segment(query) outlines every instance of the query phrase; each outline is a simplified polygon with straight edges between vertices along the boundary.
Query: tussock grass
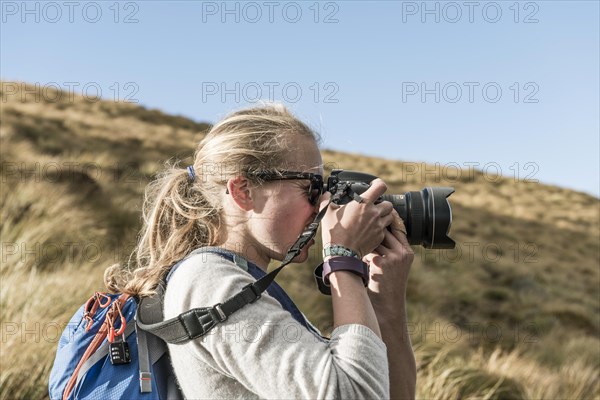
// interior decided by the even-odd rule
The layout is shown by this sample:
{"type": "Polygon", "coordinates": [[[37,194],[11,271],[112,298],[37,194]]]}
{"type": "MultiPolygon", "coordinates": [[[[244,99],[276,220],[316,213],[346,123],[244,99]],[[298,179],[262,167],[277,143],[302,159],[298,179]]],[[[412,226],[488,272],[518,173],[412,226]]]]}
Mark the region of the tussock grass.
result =
{"type": "MultiPolygon", "coordinates": [[[[517,398],[578,399],[599,398],[600,350],[600,247],[600,199],[557,187],[499,177],[491,179],[480,171],[448,171],[422,179],[424,165],[323,150],[325,166],[365,171],[384,178],[391,194],[419,190],[425,186],[455,186],[456,192],[451,198],[454,216],[452,234],[458,245],[455,250],[426,250],[417,246],[408,291],[410,329],[418,361],[418,397],[425,399],[492,399],[517,398]]],[[[102,275],[107,266],[126,259],[132,250],[140,224],[140,210],[144,188],[166,160],[174,157],[188,163],[208,125],[137,106],[63,96],[56,102],[15,95],[3,103],[0,130],[1,159],[0,232],[2,236],[0,308],[2,327],[0,362],[0,398],[47,398],[47,380],[58,341],[59,327],[64,327],[74,312],[95,290],[102,290],[102,275]]],[[[314,246],[307,263],[287,266],[277,279],[313,322],[325,333],[331,332],[331,302],[316,291],[311,270],[320,262],[319,246],[314,246]]]]}

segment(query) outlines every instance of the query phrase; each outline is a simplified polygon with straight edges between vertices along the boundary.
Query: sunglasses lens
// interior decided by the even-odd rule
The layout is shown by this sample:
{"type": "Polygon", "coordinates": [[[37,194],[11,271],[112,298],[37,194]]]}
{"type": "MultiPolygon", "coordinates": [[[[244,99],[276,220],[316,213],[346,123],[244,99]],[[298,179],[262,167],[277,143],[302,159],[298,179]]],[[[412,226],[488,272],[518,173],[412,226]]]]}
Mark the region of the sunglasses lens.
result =
{"type": "Polygon", "coordinates": [[[321,194],[319,190],[317,189],[311,189],[310,193],[309,194],[309,201],[312,205],[316,205],[319,199],[321,194]]]}
{"type": "Polygon", "coordinates": [[[311,182],[311,186],[309,190],[309,200],[312,205],[316,205],[319,200],[323,190],[323,182],[321,177],[315,176],[315,179],[311,182]]]}

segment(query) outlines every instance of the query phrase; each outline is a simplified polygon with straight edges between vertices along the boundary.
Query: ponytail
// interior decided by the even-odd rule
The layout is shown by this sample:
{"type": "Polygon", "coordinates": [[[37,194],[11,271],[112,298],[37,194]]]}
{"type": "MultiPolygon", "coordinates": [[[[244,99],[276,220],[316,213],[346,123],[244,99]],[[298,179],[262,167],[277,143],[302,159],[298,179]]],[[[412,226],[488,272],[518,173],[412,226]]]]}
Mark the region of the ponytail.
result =
{"type": "Polygon", "coordinates": [[[143,211],[143,227],[135,253],[137,268],[124,271],[118,263],[106,269],[104,279],[107,289],[112,292],[121,292],[140,297],[152,295],[155,289],[172,265],[198,247],[214,245],[218,242],[218,238],[221,222],[221,208],[213,205],[204,193],[206,189],[198,179],[191,180],[189,169],[179,168],[175,165],[170,165],[146,189],[143,211]]]}

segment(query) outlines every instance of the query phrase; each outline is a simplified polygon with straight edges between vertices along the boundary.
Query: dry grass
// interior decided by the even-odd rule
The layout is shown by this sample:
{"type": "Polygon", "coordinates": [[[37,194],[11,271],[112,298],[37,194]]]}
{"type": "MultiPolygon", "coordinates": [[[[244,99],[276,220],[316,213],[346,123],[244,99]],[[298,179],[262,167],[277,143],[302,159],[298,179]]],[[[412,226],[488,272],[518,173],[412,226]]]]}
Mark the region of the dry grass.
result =
{"type": "MultiPolygon", "coordinates": [[[[394,194],[427,186],[454,186],[452,233],[458,244],[456,251],[431,251],[417,247],[408,293],[411,330],[418,361],[418,397],[426,399],[574,398],[599,398],[600,350],[600,222],[600,202],[597,198],[565,189],[506,178],[493,179],[476,170],[471,178],[462,170],[421,180],[421,165],[324,150],[325,165],[370,172],[385,179],[394,194]]],[[[36,102],[30,95],[24,103],[16,96],[3,102],[0,129],[2,191],[0,197],[0,232],[2,236],[0,311],[3,332],[0,352],[0,398],[44,398],[59,331],[93,291],[102,289],[103,268],[128,256],[138,230],[143,189],[165,160],[174,157],[188,162],[207,125],[126,104],[91,102],[77,97],[72,101],[36,102]]],[[[278,279],[312,321],[325,332],[330,331],[331,311],[329,301],[315,290],[311,271],[321,257],[315,250],[306,264],[288,266],[278,279]]]]}
{"type": "Polygon", "coordinates": [[[454,349],[454,345],[445,345],[444,347],[432,349],[417,347],[416,351],[417,359],[428,359],[428,363],[419,367],[417,397],[424,399],[590,399],[597,398],[600,392],[600,384],[598,380],[598,369],[584,363],[574,357],[557,368],[548,368],[533,361],[519,349],[508,352],[498,349],[486,354],[483,350],[472,352],[461,349],[454,349]]]}

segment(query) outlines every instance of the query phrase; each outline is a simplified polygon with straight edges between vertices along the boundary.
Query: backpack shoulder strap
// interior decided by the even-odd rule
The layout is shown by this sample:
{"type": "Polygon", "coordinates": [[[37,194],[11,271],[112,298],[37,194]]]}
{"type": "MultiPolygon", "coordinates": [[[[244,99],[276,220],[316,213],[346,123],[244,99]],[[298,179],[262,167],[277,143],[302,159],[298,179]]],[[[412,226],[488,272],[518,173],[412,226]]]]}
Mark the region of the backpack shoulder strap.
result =
{"type": "MultiPolygon", "coordinates": [[[[154,296],[142,298],[136,313],[136,323],[139,328],[160,338],[169,343],[182,343],[204,335],[219,323],[223,322],[232,314],[244,306],[257,300],[268,285],[264,285],[263,289],[259,291],[254,287],[259,281],[245,287],[237,294],[225,302],[217,304],[212,307],[196,308],[190,310],[168,320],[164,320],[163,307],[164,285],[157,287],[157,292],[154,296]]],[[[273,270],[271,278],[274,279],[273,270]]]]}

